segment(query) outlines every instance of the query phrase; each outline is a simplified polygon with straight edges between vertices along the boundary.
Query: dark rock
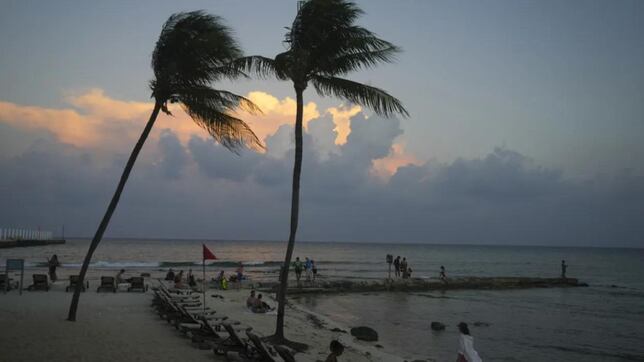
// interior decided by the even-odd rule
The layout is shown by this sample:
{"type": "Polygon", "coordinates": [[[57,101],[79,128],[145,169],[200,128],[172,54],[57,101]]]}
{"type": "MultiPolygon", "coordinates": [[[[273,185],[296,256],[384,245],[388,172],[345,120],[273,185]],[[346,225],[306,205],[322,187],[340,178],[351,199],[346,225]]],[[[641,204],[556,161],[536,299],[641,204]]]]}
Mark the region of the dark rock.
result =
{"type": "Polygon", "coordinates": [[[361,327],[355,327],[350,330],[352,336],[353,336],[360,340],[372,342],[370,341],[378,341],[378,333],[373,329],[369,327],[363,326],[359,326],[361,327]]]}
{"type": "Polygon", "coordinates": [[[445,330],[446,326],[443,323],[439,322],[431,322],[431,324],[430,326],[432,330],[439,331],[445,330]]]}
{"type": "Polygon", "coordinates": [[[486,322],[482,322],[476,321],[478,322],[474,322],[473,325],[477,327],[489,327],[490,325],[491,324],[486,322]]]}
{"type": "Polygon", "coordinates": [[[330,330],[334,332],[346,333],[348,332],[339,328],[336,327],[330,330]]]}
{"type": "Polygon", "coordinates": [[[383,348],[385,347],[380,344],[375,344],[375,347],[379,348],[383,348]]]}

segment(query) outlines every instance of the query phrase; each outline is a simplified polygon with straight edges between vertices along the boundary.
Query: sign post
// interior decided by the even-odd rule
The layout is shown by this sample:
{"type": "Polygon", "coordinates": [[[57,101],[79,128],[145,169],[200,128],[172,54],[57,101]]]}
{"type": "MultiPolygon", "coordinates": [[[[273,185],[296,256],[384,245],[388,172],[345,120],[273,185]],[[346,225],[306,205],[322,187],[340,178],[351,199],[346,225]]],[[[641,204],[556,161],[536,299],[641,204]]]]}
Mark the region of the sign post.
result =
{"type": "Polygon", "coordinates": [[[20,275],[19,294],[22,294],[24,275],[24,259],[7,259],[5,271],[6,271],[6,280],[5,293],[9,288],[9,272],[12,270],[16,271],[20,269],[20,275]]]}

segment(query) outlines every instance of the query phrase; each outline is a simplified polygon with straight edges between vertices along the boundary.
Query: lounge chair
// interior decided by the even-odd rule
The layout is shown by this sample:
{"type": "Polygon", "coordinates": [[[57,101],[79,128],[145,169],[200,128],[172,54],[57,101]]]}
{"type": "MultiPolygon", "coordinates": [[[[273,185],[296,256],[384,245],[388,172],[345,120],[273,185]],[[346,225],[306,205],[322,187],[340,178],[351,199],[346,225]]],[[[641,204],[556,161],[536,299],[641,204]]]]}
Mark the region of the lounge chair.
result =
{"type": "Polygon", "coordinates": [[[146,292],[147,291],[147,287],[144,282],[144,278],[142,277],[133,277],[129,279],[130,285],[127,290],[129,292],[134,290],[138,290],[142,292],[146,292]]]}
{"type": "MultiPolygon", "coordinates": [[[[80,277],[79,275],[70,275],[69,278],[69,284],[66,288],[66,292],[72,291],[75,290],[77,284],[79,283],[80,277]]],[[[90,282],[86,281],[85,285],[81,285],[81,291],[83,291],[84,292],[88,287],[89,289],[89,283],[90,282]]]]}
{"type": "Polygon", "coordinates": [[[290,349],[284,346],[280,345],[275,345],[273,346],[275,350],[285,362],[296,362],[294,357],[293,354],[290,349]]]}
{"type": "Polygon", "coordinates": [[[238,353],[241,357],[250,358],[252,357],[252,350],[248,342],[239,337],[236,331],[230,323],[224,323],[222,324],[228,335],[228,337],[216,343],[213,348],[215,355],[222,355],[226,356],[230,352],[234,352],[238,353]]]}
{"type": "Polygon", "coordinates": [[[46,274],[33,274],[32,276],[33,280],[33,284],[26,288],[30,291],[37,290],[43,290],[48,291],[49,289],[48,278],[46,274]]]}
{"type": "Polygon", "coordinates": [[[101,283],[99,287],[97,289],[97,293],[103,291],[111,291],[116,294],[116,291],[115,278],[110,276],[102,276],[101,279],[101,283]]]}
{"type": "Polygon", "coordinates": [[[270,350],[268,346],[264,344],[258,336],[250,331],[245,332],[252,343],[255,350],[257,354],[256,359],[257,361],[266,362],[277,362],[274,357],[275,357],[275,352],[270,350]]]}

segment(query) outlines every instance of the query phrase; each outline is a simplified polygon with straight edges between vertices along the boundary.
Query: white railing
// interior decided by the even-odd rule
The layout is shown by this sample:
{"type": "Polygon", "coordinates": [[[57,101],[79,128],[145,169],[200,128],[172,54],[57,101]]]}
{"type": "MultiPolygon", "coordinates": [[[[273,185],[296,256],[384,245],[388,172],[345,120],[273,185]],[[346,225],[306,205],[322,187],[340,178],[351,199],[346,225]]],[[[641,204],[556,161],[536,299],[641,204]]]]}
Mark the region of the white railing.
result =
{"type": "Polygon", "coordinates": [[[0,228],[0,240],[49,240],[53,239],[53,232],[51,231],[32,230],[28,229],[12,228],[0,228]]]}

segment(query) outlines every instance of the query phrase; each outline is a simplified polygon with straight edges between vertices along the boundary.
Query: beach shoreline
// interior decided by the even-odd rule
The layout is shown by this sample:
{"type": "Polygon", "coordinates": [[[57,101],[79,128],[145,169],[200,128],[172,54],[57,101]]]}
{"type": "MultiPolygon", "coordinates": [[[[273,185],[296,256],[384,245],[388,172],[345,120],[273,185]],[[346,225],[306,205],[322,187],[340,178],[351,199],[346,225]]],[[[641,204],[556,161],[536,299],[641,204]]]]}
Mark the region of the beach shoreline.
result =
{"type": "MultiPolygon", "coordinates": [[[[68,322],[66,318],[72,293],[65,292],[66,279],[51,284],[50,291],[23,291],[22,296],[15,289],[1,296],[0,319],[4,325],[0,332],[0,348],[15,361],[31,361],[45,358],[50,361],[103,361],[126,360],[149,361],[173,361],[182,360],[201,361],[226,360],[215,356],[211,350],[200,350],[187,338],[156,315],[151,305],[153,295],[151,289],[145,293],[135,292],[97,293],[94,287],[81,294],[77,322],[68,322]]],[[[341,325],[296,303],[289,303],[286,313],[286,333],[288,338],[309,345],[305,352],[296,354],[296,361],[312,362],[325,359],[330,341],[336,338],[347,347],[342,360],[362,362],[375,361],[405,361],[400,357],[386,353],[374,343],[356,341],[348,332],[350,327],[341,325]]],[[[238,289],[232,288],[228,290],[208,289],[206,295],[206,305],[217,312],[252,328],[258,335],[267,336],[274,332],[276,313],[272,312],[264,314],[252,313],[244,304],[250,290],[246,288],[238,289]]],[[[145,281],[151,288],[159,284],[155,275],[145,281]]],[[[277,305],[272,295],[266,294],[268,304],[277,305]]]]}

